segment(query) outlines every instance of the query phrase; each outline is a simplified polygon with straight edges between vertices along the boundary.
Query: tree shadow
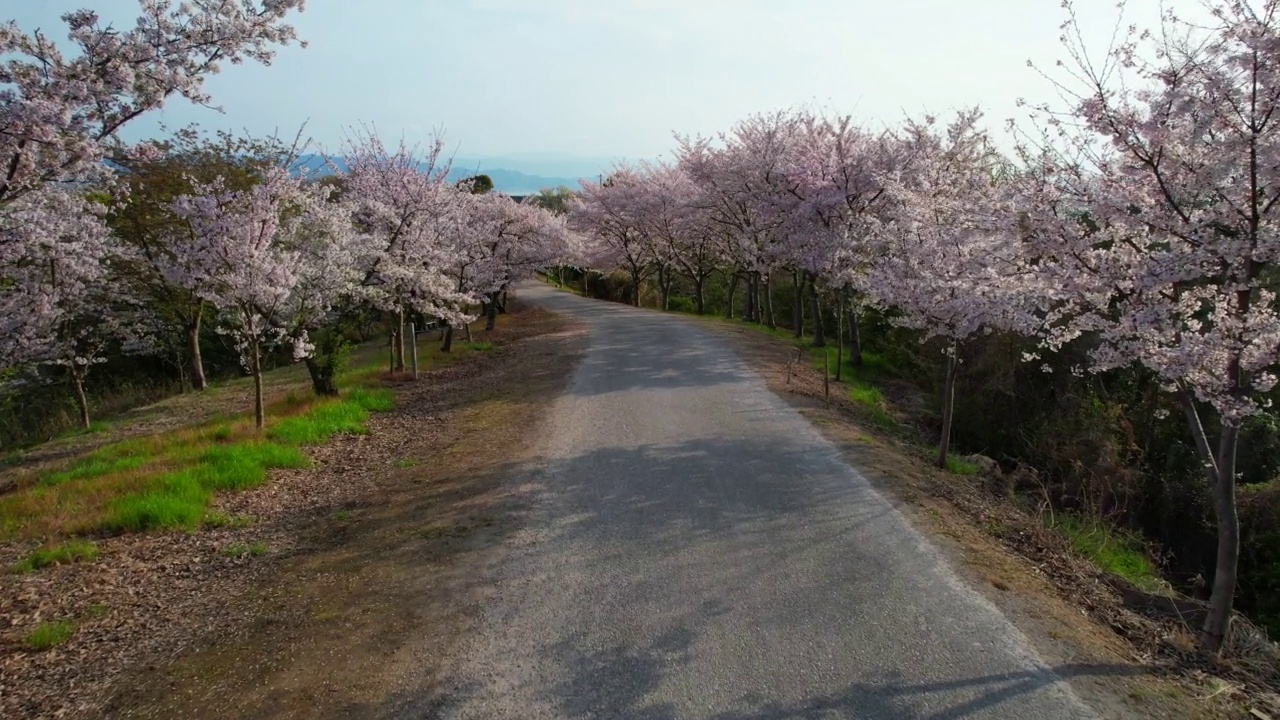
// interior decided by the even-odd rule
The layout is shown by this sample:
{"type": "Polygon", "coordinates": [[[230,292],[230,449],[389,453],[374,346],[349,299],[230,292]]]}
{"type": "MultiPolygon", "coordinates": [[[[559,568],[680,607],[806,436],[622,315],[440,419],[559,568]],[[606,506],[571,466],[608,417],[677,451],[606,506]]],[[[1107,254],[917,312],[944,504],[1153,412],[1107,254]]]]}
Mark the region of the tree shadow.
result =
{"type": "MultiPolygon", "coordinates": [[[[948,681],[913,683],[890,677],[878,682],[854,682],[838,693],[809,698],[797,703],[762,703],[748,696],[742,702],[748,709],[729,711],[710,716],[710,720],[829,720],[836,718],[887,720],[958,720],[983,717],[1021,718],[1017,712],[999,711],[1000,706],[1011,700],[1058,684],[1064,680],[1086,677],[1129,677],[1154,673],[1138,666],[1098,663],[1073,663],[1055,667],[984,675],[948,681]],[[941,703],[932,697],[943,693],[957,695],[962,699],[943,699],[941,703]]],[[[1089,715],[1075,713],[1056,716],[1064,718],[1085,718],[1089,715]]]]}
{"type": "Polygon", "coordinates": [[[553,708],[559,717],[659,720],[688,716],[691,705],[715,720],[803,718],[953,719],[958,718],[1081,717],[1060,686],[1062,676],[1131,674],[1136,667],[1079,665],[1045,670],[1026,654],[1018,635],[1001,615],[960,584],[936,551],[907,525],[895,509],[836,456],[799,440],[773,438],[695,438],[669,444],[593,449],[550,464],[543,475],[545,504],[531,520],[546,529],[540,543],[528,550],[519,597],[488,632],[489,664],[485,673],[459,668],[455,684],[472,690],[453,698],[465,717],[495,701],[491,672],[510,666],[538,669],[520,678],[513,696],[501,698],[507,707],[553,708]],[[543,608],[531,618],[521,614],[526,607],[543,608]]]}

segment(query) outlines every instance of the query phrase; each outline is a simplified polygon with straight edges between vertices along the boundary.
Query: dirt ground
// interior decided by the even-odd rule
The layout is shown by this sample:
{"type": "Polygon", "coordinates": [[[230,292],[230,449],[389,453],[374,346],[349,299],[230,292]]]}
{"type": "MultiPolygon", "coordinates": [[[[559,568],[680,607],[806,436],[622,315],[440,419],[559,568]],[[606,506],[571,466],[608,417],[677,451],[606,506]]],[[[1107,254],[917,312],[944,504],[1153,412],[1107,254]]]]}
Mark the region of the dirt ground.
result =
{"type": "Polygon", "coordinates": [[[821,371],[795,360],[795,347],[785,341],[730,323],[707,321],[705,326],[730,338],[741,355],[763,376],[772,390],[791,402],[843,451],[845,457],[941,548],[969,583],[997,606],[1023,632],[1046,664],[1070,682],[1081,697],[1107,718],[1188,720],[1280,718],[1280,699],[1264,685],[1244,679],[1230,667],[1210,668],[1194,658],[1194,636],[1183,628],[1132,612],[1098,570],[1071,552],[1065,540],[1048,529],[1032,510],[993,493],[986,479],[945,473],[931,466],[932,453],[913,433],[882,428],[834,384],[828,400],[821,371]]]}
{"type": "Polygon", "coordinates": [[[264,488],[220,497],[219,504],[231,517],[253,517],[249,527],[105,539],[99,560],[11,578],[0,611],[12,627],[29,624],[57,598],[57,612],[82,618],[75,636],[65,646],[41,653],[24,653],[11,635],[0,648],[0,717],[276,718],[377,717],[430,694],[438,661],[465,632],[485,594],[471,571],[486,562],[486,552],[517,524],[522,508],[520,485],[510,478],[529,458],[529,439],[571,372],[585,336],[563,320],[535,309],[521,308],[503,320],[496,333],[497,347],[398,387],[396,410],[372,417],[369,435],[343,436],[310,452],[314,466],[306,470],[275,472],[264,488]],[[225,550],[234,544],[265,547],[265,554],[230,557],[225,550]]]}

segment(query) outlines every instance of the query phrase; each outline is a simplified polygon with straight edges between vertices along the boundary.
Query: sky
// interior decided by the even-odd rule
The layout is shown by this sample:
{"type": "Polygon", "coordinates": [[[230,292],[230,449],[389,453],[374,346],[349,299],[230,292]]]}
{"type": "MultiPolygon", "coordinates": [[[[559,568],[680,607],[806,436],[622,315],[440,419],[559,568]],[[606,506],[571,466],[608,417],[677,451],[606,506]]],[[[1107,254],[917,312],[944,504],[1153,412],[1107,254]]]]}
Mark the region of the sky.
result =
{"type": "MultiPolygon", "coordinates": [[[[1048,69],[1065,55],[1058,38],[1065,13],[1058,0],[416,0],[310,0],[294,23],[310,47],[282,49],[272,67],[229,66],[206,85],[223,114],[177,102],[129,128],[129,140],[156,136],[159,121],[175,128],[191,122],[261,135],[277,130],[291,136],[303,122],[320,146],[336,150],[345,128],[371,122],[383,135],[419,141],[441,128],[450,149],[464,156],[652,158],[672,149],[672,132],[712,135],[751,113],[803,105],[851,114],[870,126],[892,125],[907,115],[947,112],[978,104],[994,129],[1026,113],[1016,108],[1016,98],[1053,99],[1053,87],[1026,63],[1029,59],[1048,69]]],[[[7,0],[0,15],[62,37],[59,14],[86,5],[122,27],[137,16],[137,0],[7,0]]],[[[1075,0],[1076,9],[1095,55],[1104,52],[1118,16],[1115,0],[1075,0]]],[[[1156,0],[1136,0],[1126,17],[1146,22],[1157,9],[1156,0]]],[[[1197,0],[1171,0],[1174,7],[1198,5],[1197,0]]]]}

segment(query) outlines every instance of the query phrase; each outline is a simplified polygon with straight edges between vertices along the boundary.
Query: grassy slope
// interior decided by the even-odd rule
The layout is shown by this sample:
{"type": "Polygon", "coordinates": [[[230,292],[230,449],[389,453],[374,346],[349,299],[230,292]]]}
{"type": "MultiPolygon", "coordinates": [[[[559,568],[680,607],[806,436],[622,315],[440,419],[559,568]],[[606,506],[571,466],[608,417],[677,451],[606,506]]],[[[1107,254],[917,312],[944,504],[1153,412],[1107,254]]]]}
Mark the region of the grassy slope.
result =
{"type": "MultiPolygon", "coordinates": [[[[244,378],[216,385],[204,392],[179,396],[108,422],[88,443],[80,432],[7,459],[5,470],[9,491],[0,495],[0,542],[44,543],[13,570],[30,573],[48,565],[94,559],[97,552],[88,538],[106,533],[175,529],[194,530],[203,524],[220,525],[236,521],[209,510],[217,492],[242,490],[262,485],[271,469],[306,467],[305,446],[323,443],[337,433],[363,433],[370,413],[389,410],[394,402],[391,391],[381,386],[386,373],[386,348],[379,343],[362,347],[338,383],[343,392],[339,398],[320,398],[311,393],[305,371],[295,366],[268,373],[268,423],[265,432],[255,430],[250,411],[251,389],[244,378]],[[43,457],[59,457],[54,462],[32,460],[43,457]]],[[[452,354],[441,354],[430,336],[419,337],[419,367],[430,369],[488,349],[485,343],[456,343],[452,354]]]]}

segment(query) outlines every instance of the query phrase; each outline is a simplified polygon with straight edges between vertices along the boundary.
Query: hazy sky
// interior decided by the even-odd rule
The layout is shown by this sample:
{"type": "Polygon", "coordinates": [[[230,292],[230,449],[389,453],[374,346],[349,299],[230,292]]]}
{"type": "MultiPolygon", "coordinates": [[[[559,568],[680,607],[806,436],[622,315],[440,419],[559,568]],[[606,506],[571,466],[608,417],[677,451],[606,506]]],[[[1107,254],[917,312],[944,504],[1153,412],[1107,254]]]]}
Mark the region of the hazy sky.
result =
{"type": "MultiPolygon", "coordinates": [[[[1048,67],[1063,54],[1057,38],[1064,13],[1056,0],[530,0],[312,0],[295,22],[310,47],[282,51],[273,67],[230,66],[208,86],[225,115],[174,103],[162,115],[171,127],[195,121],[210,127],[246,128],[259,135],[278,127],[287,133],[309,119],[309,134],[334,147],[344,126],[372,121],[386,134],[425,138],[434,127],[444,127],[447,140],[464,155],[544,153],[649,157],[671,148],[671,131],[713,133],[752,113],[805,103],[851,113],[869,123],[892,123],[904,115],[982,104],[993,127],[1017,114],[1016,97],[1050,98],[1053,90],[1025,63],[1030,58],[1048,67]]],[[[137,0],[4,0],[0,16],[16,17],[23,29],[38,27],[64,35],[56,16],[75,7],[92,6],[105,18],[125,26],[136,16],[137,0]]],[[[1096,51],[1103,51],[1117,17],[1115,0],[1076,0],[1096,51]]],[[[157,114],[128,133],[134,139],[155,133],[157,114]]],[[[1156,10],[1155,0],[1132,2],[1146,14],[1156,10]]],[[[1174,7],[1196,5],[1195,0],[1173,0],[1174,7]]]]}

